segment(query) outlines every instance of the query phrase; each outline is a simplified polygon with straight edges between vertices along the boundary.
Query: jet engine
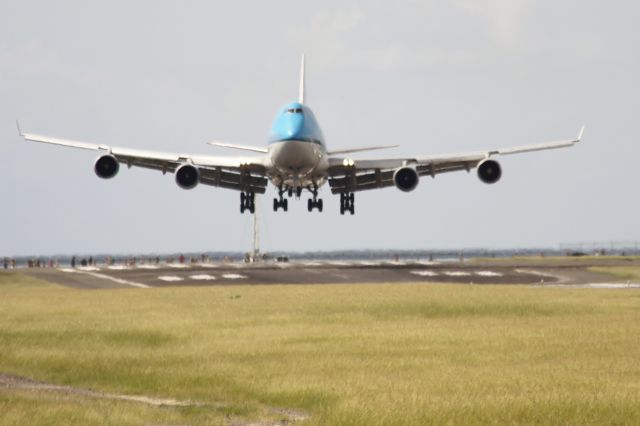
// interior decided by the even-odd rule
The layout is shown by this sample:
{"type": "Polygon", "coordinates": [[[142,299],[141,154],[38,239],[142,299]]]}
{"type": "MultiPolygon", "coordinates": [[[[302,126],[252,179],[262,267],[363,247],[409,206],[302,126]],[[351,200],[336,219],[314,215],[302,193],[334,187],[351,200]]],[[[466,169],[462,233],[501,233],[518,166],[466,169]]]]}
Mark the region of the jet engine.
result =
{"type": "Polygon", "coordinates": [[[408,167],[401,167],[394,172],[393,179],[395,186],[399,189],[404,192],[409,192],[415,189],[418,184],[419,180],[419,176],[417,172],[414,168],[408,167]]]}
{"type": "Polygon", "coordinates": [[[94,169],[97,176],[101,178],[106,179],[112,178],[118,173],[119,169],[119,164],[117,159],[113,155],[109,154],[110,155],[103,155],[97,159],[94,165],[94,169]]]}
{"type": "Polygon", "coordinates": [[[175,173],[175,177],[177,185],[183,189],[193,189],[199,183],[200,175],[198,169],[194,166],[190,164],[183,164],[176,169],[175,173]]]}
{"type": "Polygon", "coordinates": [[[477,168],[478,178],[483,182],[488,184],[492,184],[497,182],[501,177],[501,167],[498,162],[494,160],[486,159],[479,164],[477,168]]]}

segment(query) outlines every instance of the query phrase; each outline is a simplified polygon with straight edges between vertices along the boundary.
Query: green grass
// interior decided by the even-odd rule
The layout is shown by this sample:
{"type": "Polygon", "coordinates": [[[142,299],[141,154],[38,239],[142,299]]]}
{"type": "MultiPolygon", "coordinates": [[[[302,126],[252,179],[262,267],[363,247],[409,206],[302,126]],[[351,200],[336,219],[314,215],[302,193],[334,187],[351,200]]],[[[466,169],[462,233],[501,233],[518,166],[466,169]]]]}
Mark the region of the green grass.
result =
{"type": "Polygon", "coordinates": [[[595,272],[607,273],[616,276],[619,280],[634,281],[640,281],[640,267],[636,266],[622,266],[618,267],[592,267],[588,269],[595,272]]]}
{"type": "Polygon", "coordinates": [[[203,402],[204,406],[188,408],[152,407],[137,403],[105,400],[81,396],[0,388],[0,424],[223,424],[274,420],[284,416],[273,411],[273,407],[305,411],[311,416],[304,424],[358,425],[421,424],[640,424],[640,293],[634,290],[600,290],[502,286],[433,285],[394,284],[390,285],[249,286],[80,291],[42,283],[20,275],[0,274],[0,372],[22,375],[42,381],[121,394],[142,395],[203,402]]]}

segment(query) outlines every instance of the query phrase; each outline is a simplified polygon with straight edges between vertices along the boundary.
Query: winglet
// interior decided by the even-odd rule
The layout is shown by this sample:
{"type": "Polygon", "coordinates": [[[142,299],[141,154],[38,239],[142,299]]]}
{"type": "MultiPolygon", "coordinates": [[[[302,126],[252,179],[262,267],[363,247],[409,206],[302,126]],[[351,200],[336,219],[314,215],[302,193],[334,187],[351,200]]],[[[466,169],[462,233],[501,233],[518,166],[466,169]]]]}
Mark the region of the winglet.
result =
{"type": "Polygon", "coordinates": [[[579,142],[581,141],[584,131],[585,127],[584,125],[582,126],[577,139],[576,141],[579,142]]]}
{"type": "Polygon", "coordinates": [[[299,89],[299,103],[304,104],[305,102],[305,56],[304,54],[302,55],[301,64],[300,78],[299,89]]]}
{"type": "Polygon", "coordinates": [[[19,135],[19,136],[24,137],[24,133],[23,133],[18,121],[19,120],[16,120],[16,124],[19,135]]]}

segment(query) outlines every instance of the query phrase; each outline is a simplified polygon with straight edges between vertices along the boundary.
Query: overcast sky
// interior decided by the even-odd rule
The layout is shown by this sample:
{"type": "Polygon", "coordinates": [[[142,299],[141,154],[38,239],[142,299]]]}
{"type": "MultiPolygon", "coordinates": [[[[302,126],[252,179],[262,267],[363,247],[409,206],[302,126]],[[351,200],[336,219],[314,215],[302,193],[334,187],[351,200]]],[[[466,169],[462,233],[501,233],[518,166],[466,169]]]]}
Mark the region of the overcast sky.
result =
{"type": "Polygon", "coordinates": [[[177,187],[172,175],[124,166],[113,180],[101,180],[93,173],[94,152],[23,142],[16,133],[15,118],[30,132],[135,148],[219,155],[238,153],[204,144],[213,139],[251,145],[263,145],[278,107],[297,98],[300,53],[307,54],[307,101],[320,122],[330,149],[369,145],[400,144],[398,149],[369,155],[411,156],[480,150],[575,137],[582,123],[587,126],[583,143],[571,149],[502,157],[503,179],[495,185],[481,184],[474,171],[421,179],[416,190],[406,194],[394,188],[356,193],[356,215],[339,215],[339,199],[323,187],[324,213],[307,213],[306,194],[300,202],[290,201],[288,213],[271,211],[273,188],[260,198],[262,250],[557,247],[560,242],[640,240],[639,140],[640,86],[640,3],[634,1],[534,0],[344,1],[287,1],[252,2],[180,1],[3,1],[0,10],[0,255],[248,250],[251,244],[251,216],[239,214],[239,193],[202,185],[188,192],[177,187]]]}

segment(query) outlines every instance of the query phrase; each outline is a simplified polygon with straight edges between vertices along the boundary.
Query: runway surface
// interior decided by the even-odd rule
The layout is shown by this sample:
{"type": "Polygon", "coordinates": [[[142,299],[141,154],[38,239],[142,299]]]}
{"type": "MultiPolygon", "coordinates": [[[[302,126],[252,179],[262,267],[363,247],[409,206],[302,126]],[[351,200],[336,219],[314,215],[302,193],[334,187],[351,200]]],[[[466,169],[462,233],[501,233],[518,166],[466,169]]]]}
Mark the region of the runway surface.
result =
{"type": "MultiPolygon", "coordinates": [[[[142,288],[176,286],[307,284],[410,283],[503,284],[602,286],[623,286],[618,279],[608,274],[593,272],[588,269],[594,262],[580,263],[573,262],[548,264],[542,260],[538,262],[519,262],[506,259],[486,262],[450,262],[440,263],[415,261],[409,262],[356,261],[264,263],[253,264],[237,263],[173,264],[147,264],[132,266],[123,265],[68,268],[37,268],[24,270],[27,274],[50,282],[81,289],[130,288],[142,288]]],[[[638,284],[626,283],[630,288],[638,284]]],[[[595,265],[603,265],[596,260],[595,265]]]]}

